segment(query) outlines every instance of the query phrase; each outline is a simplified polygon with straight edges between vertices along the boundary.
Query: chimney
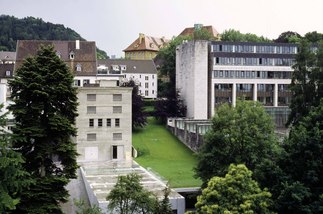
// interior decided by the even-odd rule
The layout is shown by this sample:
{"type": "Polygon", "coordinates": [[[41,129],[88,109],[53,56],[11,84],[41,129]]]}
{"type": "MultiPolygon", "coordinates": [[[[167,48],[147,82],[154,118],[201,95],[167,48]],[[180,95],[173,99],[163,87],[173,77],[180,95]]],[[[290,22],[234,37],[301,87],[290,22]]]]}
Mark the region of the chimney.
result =
{"type": "Polygon", "coordinates": [[[143,33],[139,33],[139,44],[141,44],[143,39],[144,39],[145,35],[143,33]]]}
{"type": "Polygon", "coordinates": [[[80,40],[76,40],[76,50],[79,50],[80,48],[80,40]]]}

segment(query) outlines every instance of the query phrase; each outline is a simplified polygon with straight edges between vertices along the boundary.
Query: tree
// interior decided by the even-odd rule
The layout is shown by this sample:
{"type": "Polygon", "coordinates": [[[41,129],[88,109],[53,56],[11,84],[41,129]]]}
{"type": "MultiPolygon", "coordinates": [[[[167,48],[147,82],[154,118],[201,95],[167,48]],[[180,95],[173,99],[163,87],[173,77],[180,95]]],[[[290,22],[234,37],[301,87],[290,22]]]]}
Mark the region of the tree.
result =
{"type": "Polygon", "coordinates": [[[17,69],[16,76],[10,83],[12,89],[12,93],[11,97],[14,103],[9,107],[15,118],[16,124],[13,130],[14,137],[13,142],[13,146],[17,151],[21,153],[25,160],[23,166],[26,171],[29,172],[34,183],[21,194],[21,202],[17,208],[17,213],[62,213],[59,203],[67,201],[68,191],[64,188],[71,178],[76,178],[76,171],[77,167],[76,158],[77,154],[76,149],[76,144],[72,141],[72,137],[76,135],[75,120],[77,113],[77,103],[76,88],[72,87],[73,83],[73,75],[64,62],[56,55],[52,46],[42,46],[34,57],[26,58],[22,66],[17,69]]]}
{"type": "Polygon", "coordinates": [[[316,44],[323,40],[323,34],[321,33],[316,32],[318,31],[312,31],[314,32],[309,32],[304,35],[304,37],[307,41],[312,43],[316,43],[316,44]]]}
{"type": "Polygon", "coordinates": [[[153,213],[158,205],[158,201],[154,195],[150,192],[144,189],[140,182],[141,176],[137,174],[133,173],[125,176],[119,176],[116,184],[109,194],[106,199],[110,202],[109,203],[108,207],[111,211],[115,211],[120,214],[139,213],[153,213]]]}
{"type": "Polygon", "coordinates": [[[323,44],[320,45],[317,53],[313,52],[310,48],[310,44],[306,40],[302,40],[302,41],[299,47],[299,51],[295,58],[296,62],[293,67],[294,70],[290,87],[290,89],[292,92],[292,97],[290,106],[291,112],[288,119],[287,125],[293,124],[294,125],[298,123],[302,117],[306,116],[312,107],[318,105],[323,95],[323,44]]]}
{"type": "Polygon", "coordinates": [[[281,33],[278,38],[274,40],[274,42],[279,43],[296,43],[296,42],[301,40],[302,39],[301,35],[296,32],[291,31],[287,31],[282,33],[281,33]]]}
{"type": "Polygon", "coordinates": [[[323,99],[321,99],[320,105],[312,108],[308,115],[303,117],[291,130],[288,138],[283,145],[286,154],[282,160],[281,167],[290,178],[284,188],[278,201],[279,201],[282,211],[297,213],[321,213],[323,210],[323,179],[322,181],[323,173],[323,159],[322,155],[323,151],[323,99]]]}
{"type": "MultiPolygon", "coordinates": [[[[10,134],[5,131],[4,127],[6,124],[6,115],[1,112],[0,119],[0,181],[0,213],[6,213],[6,211],[15,209],[20,200],[19,195],[23,188],[27,188],[30,184],[29,175],[22,167],[23,162],[24,163],[23,159],[20,153],[13,151],[10,140],[10,134]]],[[[0,105],[0,109],[2,109],[4,105],[0,105]]]]}
{"type": "Polygon", "coordinates": [[[143,127],[145,126],[147,122],[146,115],[144,111],[144,104],[142,96],[138,94],[138,85],[136,85],[135,81],[131,79],[127,82],[122,83],[122,86],[125,87],[131,87],[133,88],[132,93],[132,126],[133,128],[138,127],[143,127]]]}
{"type": "Polygon", "coordinates": [[[221,35],[221,41],[238,42],[271,42],[271,40],[262,36],[260,37],[254,34],[249,34],[251,33],[244,34],[237,30],[231,29],[227,30],[225,30],[221,35]]]}
{"type": "Polygon", "coordinates": [[[214,177],[208,182],[208,186],[202,191],[202,195],[198,196],[196,206],[196,213],[220,213],[241,214],[260,213],[258,214],[272,213],[269,209],[271,202],[270,198],[271,194],[266,189],[262,190],[259,186],[257,182],[252,179],[252,173],[245,165],[241,164],[238,165],[230,164],[228,172],[224,177],[214,177]]]}
{"type": "Polygon", "coordinates": [[[171,191],[170,187],[167,185],[164,189],[163,191],[164,195],[162,200],[159,204],[157,210],[156,208],[155,214],[171,214],[173,213],[169,199],[169,195],[171,191]]]}
{"type": "Polygon", "coordinates": [[[197,28],[199,29],[195,29],[193,33],[192,38],[194,40],[214,40],[218,39],[214,37],[207,29],[203,28],[197,28]]]}
{"type": "Polygon", "coordinates": [[[200,177],[205,184],[206,182],[214,176],[225,176],[228,167],[231,163],[238,164],[244,163],[249,169],[253,170],[263,162],[266,160],[271,161],[276,157],[280,147],[278,145],[274,132],[274,126],[271,118],[265,111],[263,107],[260,103],[252,101],[240,101],[238,100],[235,108],[227,104],[224,104],[217,109],[215,115],[212,120],[212,129],[206,134],[204,142],[197,154],[198,164],[195,169],[197,177],[200,177]]]}
{"type": "Polygon", "coordinates": [[[76,211],[76,214],[101,214],[102,212],[101,208],[96,205],[92,206],[94,207],[88,206],[86,205],[84,200],[74,200],[74,202],[76,205],[78,209],[78,211],[76,211]]]}

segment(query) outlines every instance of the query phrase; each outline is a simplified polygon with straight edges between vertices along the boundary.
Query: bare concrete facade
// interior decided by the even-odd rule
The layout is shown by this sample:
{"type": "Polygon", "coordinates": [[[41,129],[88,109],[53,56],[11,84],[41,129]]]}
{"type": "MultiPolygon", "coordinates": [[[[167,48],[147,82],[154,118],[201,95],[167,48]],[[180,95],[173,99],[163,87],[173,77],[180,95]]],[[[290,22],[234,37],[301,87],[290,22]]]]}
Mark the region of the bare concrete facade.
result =
{"type": "Polygon", "coordinates": [[[78,129],[78,134],[76,138],[77,150],[80,155],[78,158],[78,162],[96,161],[116,161],[123,160],[128,161],[132,160],[132,128],[131,124],[132,92],[132,88],[122,87],[118,87],[116,81],[100,81],[100,85],[88,85],[88,87],[84,87],[78,88],[78,97],[79,101],[78,112],[79,114],[76,120],[76,125],[78,129]]]}
{"type": "Polygon", "coordinates": [[[177,47],[176,52],[176,87],[180,94],[180,96],[184,101],[184,103],[187,107],[187,118],[202,119],[209,119],[209,106],[208,102],[209,98],[208,87],[208,41],[193,41],[191,42],[187,42],[177,47]]]}

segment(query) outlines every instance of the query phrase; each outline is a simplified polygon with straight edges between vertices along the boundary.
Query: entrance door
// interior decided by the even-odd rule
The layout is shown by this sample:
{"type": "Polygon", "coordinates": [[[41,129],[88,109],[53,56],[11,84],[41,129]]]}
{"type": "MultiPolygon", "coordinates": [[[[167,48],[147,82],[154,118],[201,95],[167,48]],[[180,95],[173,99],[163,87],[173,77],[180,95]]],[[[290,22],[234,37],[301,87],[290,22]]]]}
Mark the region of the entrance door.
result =
{"type": "Polygon", "coordinates": [[[124,146],[114,146],[116,145],[112,146],[112,159],[117,160],[123,160],[124,158],[124,146]]]}

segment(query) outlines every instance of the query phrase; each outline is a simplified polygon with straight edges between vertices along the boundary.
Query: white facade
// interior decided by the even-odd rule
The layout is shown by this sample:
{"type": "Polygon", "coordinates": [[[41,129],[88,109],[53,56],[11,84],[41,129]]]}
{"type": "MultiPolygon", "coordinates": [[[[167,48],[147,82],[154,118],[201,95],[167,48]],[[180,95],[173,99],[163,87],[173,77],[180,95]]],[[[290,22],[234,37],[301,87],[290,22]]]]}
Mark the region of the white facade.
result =
{"type": "Polygon", "coordinates": [[[122,87],[117,87],[116,81],[107,81],[101,80],[99,86],[80,87],[78,90],[78,98],[79,102],[78,111],[79,114],[76,120],[76,125],[78,130],[78,134],[76,138],[77,150],[80,155],[78,158],[78,162],[99,161],[132,161],[132,137],[131,106],[132,88],[122,87]]]}
{"type": "Polygon", "coordinates": [[[156,99],[157,97],[157,74],[153,74],[145,73],[141,74],[135,73],[127,73],[126,72],[125,77],[127,80],[131,79],[135,81],[138,86],[138,92],[142,97],[147,98],[156,99]]]}

